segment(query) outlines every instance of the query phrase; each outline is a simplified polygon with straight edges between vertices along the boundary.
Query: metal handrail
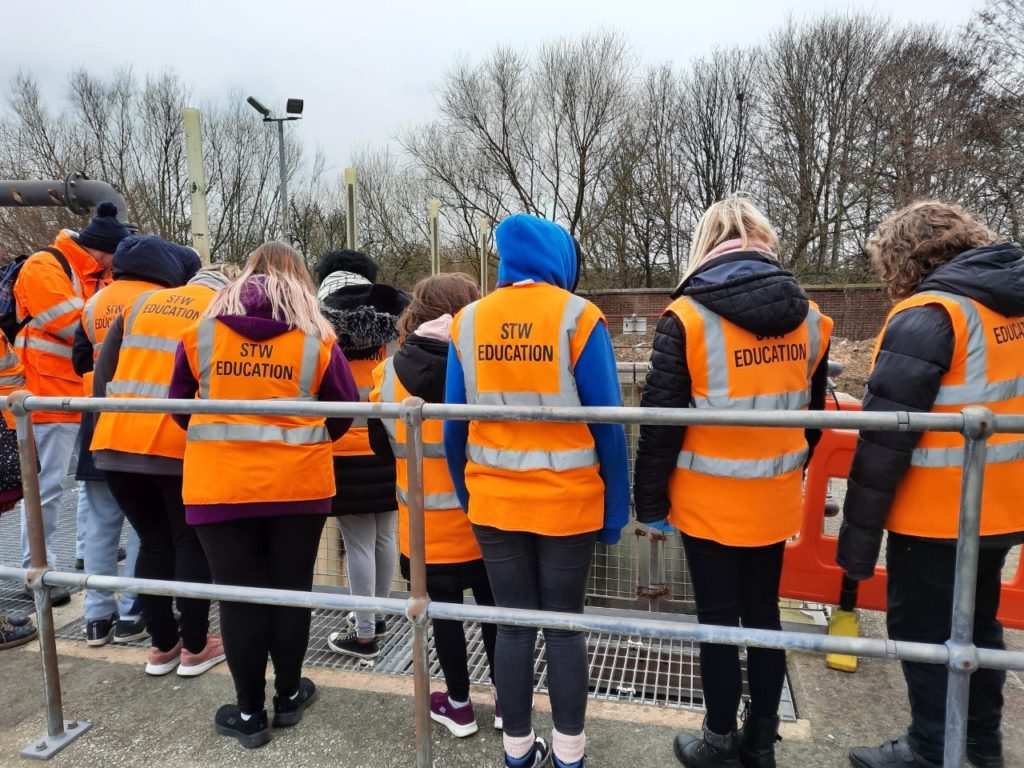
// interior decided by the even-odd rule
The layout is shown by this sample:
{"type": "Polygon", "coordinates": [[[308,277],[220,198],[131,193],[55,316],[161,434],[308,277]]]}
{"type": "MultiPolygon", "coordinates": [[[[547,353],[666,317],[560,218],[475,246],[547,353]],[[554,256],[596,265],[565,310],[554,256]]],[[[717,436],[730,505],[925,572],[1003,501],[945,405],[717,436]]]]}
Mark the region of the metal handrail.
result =
{"type": "Polygon", "coordinates": [[[995,433],[1024,433],[1024,414],[996,415],[984,408],[971,407],[958,414],[834,411],[782,412],[604,407],[571,408],[429,404],[412,397],[399,404],[331,403],[266,400],[158,400],[36,397],[24,391],[0,400],[0,407],[12,410],[16,419],[32,568],[0,567],[0,579],[22,580],[34,590],[46,689],[48,738],[70,741],[64,727],[50,590],[54,586],[74,586],[280,605],[402,613],[413,623],[417,767],[431,766],[427,625],[430,619],[472,620],[525,626],[631,634],[637,636],[857,655],[948,665],[944,767],[961,766],[966,748],[967,704],[970,674],[979,667],[1024,670],[1024,653],[977,648],[973,643],[973,612],[977,573],[982,490],[987,440],[995,433]],[[858,429],[877,431],[935,431],[963,433],[965,444],[951,638],[944,644],[909,643],[867,638],[846,638],[781,631],[500,608],[430,602],[426,592],[422,469],[423,454],[422,423],[430,419],[858,429]],[[98,576],[56,572],[47,567],[31,416],[34,411],[295,415],[330,417],[398,418],[405,422],[409,488],[411,586],[408,600],[98,576]]]}

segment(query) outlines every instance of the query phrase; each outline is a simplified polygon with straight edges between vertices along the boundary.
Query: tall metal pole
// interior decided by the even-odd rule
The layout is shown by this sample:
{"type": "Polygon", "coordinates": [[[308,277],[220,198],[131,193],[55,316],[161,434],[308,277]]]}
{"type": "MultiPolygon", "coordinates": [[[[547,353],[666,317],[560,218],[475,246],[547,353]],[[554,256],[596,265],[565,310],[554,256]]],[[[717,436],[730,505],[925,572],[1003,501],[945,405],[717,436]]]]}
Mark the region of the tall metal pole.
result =
{"type": "Polygon", "coordinates": [[[344,174],[346,214],[346,247],[351,250],[355,250],[357,246],[358,233],[357,226],[356,195],[357,173],[355,168],[346,168],[344,174]]]}
{"type": "Polygon", "coordinates": [[[439,232],[439,217],[440,201],[436,199],[431,199],[428,204],[428,222],[431,258],[431,274],[434,275],[440,274],[441,270],[439,232]]]}
{"type": "Polygon", "coordinates": [[[290,242],[289,214],[287,184],[287,175],[284,134],[284,119],[276,119],[278,131],[279,157],[280,179],[279,189],[281,208],[281,238],[290,242]]]}
{"type": "Polygon", "coordinates": [[[992,411],[981,407],[971,407],[964,410],[965,423],[964,428],[965,447],[961,489],[959,525],[956,552],[951,631],[947,646],[949,651],[944,750],[944,767],[953,768],[963,765],[966,751],[970,677],[978,667],[978,652],[974,642],[974,619],[979,551],[980,520],[988,438],[993,434],[994,418],[992,411]]]}
{"type": "Polygon", "coordinates": [[[190,211],[193,248],[199,253],[203,264],[210,265],[210,236],[205,188],[205,177],[203,165],[200,110],[193,108],[184,108],[183,115],[187,164],[188,183],[191,195],[190,211]]]}
{"type": "Polygon", "coordinates": [[[480,270],[480,290],[482,296],[488,293],[489,278],[488,271],[489,264],[488,243],[488,239],[490,228],[490,221],[486,218],[482,216],[479,220],[479,248],[480,270]]]}

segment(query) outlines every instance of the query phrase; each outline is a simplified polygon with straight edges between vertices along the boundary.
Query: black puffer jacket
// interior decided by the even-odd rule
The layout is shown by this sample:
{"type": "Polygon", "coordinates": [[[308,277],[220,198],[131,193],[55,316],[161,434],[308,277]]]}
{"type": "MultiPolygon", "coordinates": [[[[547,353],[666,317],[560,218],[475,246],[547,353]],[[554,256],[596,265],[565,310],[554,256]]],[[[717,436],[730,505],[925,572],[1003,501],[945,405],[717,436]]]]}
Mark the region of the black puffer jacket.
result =
{"type": "MultiPolygon", "coordinates": [[[[940,387],[940,381],[951,365],[955,342],[951,319],[943,307],[932,305],[904,310],[890,321],[885,331],[863,400],[863,411],[893,411],[926,412],[932,409],[940,387]]],[[[839,537],[837,561],[855,580],[872,577],[879,554],[884,527],[898,486],[909,468],[912,454],[920,439],[919,432],[861,432],[847,487],[842,528],[839,537]]],[[[934,270],[922,282],[918,291],[940,291],[966,296],[1005,316],[1024,317],[1024,252],[1016,244],[1004,243],[968,251],[934,270]]],[[[981,545],[1010,545],[1021,542],[1021,535],[983,537],[981,545]]]]}
{"type": "MultiPolygon", "coordinates": [[[[321,310],[335,330],[341,349],[349,361],[372,359],[380,348],[398,340],[397,320],[409,302],[408,296],[400,290],[384,284],[363,284],[344,287],[331,294],[321,301],[321,310]]],[[[337,492],[332,503],[332,512],[337,515],[379,513],[396,510],[394,459],[373,455],[356,456],[334,456],[334,464],[337,492]]]]}
{"type": "MultiPolygon", "coordinates": [[[[445,384],[449,347],[449,343],[419,336],[414,333],[405,339],[404,343],[393,358],[396,375],[405,389],[413,396],[422,398],[425,402],[444,403],[445,384]]],[[[387,433],[379,419],[370,419],[369,430],[371,446],[376,455],[393,459],[393,453],[387,433]]]]}
{"type": "MultiPolygon", "coordinates": [[[[770,259],[757,252],[741,252],[720,257],[709,262],[682,284],[672,297],[689,296],[720,316],[748,331],[763,336],[783,335],[797,329],[808,315],[809,299],[792,274],[781,269],[770,259]]],[[[634,478],[634,498],[637,519],[641,522],[656,522],[666,518],[669,511],[668,486],[685,434],[685,427],[644,425],[640,431],[634,478]]],[[[691,377],[687,365],[685,331],[674,315],[665,314],[656,328],[650,367],[641,401],[641,406],[683,408],[691,406],[691,377]]],[[[824,409],[827,383],[827,351],[812,378],[810,409],[824,409]]],[[[812,451],[820,438],[819,430],[807,430],[807,440],[812,451]]]]}

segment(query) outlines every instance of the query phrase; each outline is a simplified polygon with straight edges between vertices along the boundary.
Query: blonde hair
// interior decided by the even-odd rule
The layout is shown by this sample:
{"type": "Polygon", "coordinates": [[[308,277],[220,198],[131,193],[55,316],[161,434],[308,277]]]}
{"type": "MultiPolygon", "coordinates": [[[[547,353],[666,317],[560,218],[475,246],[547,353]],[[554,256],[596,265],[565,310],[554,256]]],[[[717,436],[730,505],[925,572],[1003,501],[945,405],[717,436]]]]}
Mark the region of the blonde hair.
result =
{"type": "Polygon", "coordinates": [[[335,340],[334,331],[320,312],[312,281],[300,254],[287,244],[279,241],[269,241],[256,248],[250,255],[237,279],[219,293],[206,311],[205,317],[216,317],[228,315],[243,316],[248,314],[241,299],[251,281],[259,281],[270,305],[273,319],[286,323],[292,328],[317,337],[327,343],[335,340]]]}
{"type": "Polygon", "coordinates": [[[234,264],[224,262],[220,263],[212,264],[202,266],[195,274],[200,275],[206,273],[218,273],[231,280],[237,279],[241,272],[240,268],[234,264]]]}
{"type": "Polygon", "coordinates": [[[915,293],[926,275],[938,266],[949,261],[961,253],[996,242],[996,234],[965,209],[957,205],[936,201],[919,201],[899,210],[881,223],[866,245],[866,251],[891,297],[898,301],[915,293]]]}
{"type": "Polygon", "coordinates": [[[466,305],[480,298],[480,293],[476,282],[468,274],[458,272],[435,275],[421,279],[414,288],[412,300],[399,319],[398,330],[403,337],[412,333],[422,324],[446,314],[453,316],[466,305]]]}
{"type": "Polygon", "coordinates": [[[734,239],[740,239],[745,250],[753,242],[763,242],[775,254],[779,248],[778,236],[765,215],[746,197],[739,195],[732,195],[711,205],[702,216],[693,233],[686,276],[692,274],[712,250],[722,243],[734,239]]]}

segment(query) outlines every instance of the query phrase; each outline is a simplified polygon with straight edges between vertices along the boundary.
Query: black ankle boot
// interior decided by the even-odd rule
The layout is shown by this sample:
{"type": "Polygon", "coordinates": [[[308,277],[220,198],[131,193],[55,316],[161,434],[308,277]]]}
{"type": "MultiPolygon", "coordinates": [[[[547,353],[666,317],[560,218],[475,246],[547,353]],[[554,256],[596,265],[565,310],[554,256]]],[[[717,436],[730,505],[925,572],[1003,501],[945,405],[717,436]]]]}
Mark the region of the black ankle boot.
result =
{"type": "Polygon", "coordinates": [[[740,761],[744,768],[777,768],[775,756],[775,744],[779,740],[778,731],[780,720],[779,716],[771,717],[760,717],[752,716],[747,709],[744,713],[744,721],[740,732],[738,751],[740,761]]]}
{"type": "Polygon", "coordinates": [[[714,733],[704,726],[702,739],[685,734],[677,735],[674,742],[674,751],[677,758],[686,768],[741,768],[737,748],[737,735],[735,731],[724,735],[714,733]]]}

